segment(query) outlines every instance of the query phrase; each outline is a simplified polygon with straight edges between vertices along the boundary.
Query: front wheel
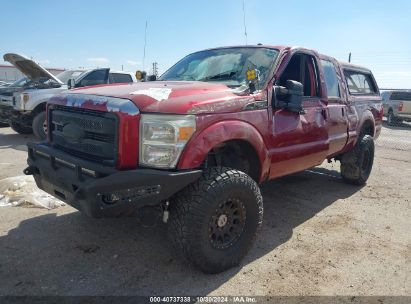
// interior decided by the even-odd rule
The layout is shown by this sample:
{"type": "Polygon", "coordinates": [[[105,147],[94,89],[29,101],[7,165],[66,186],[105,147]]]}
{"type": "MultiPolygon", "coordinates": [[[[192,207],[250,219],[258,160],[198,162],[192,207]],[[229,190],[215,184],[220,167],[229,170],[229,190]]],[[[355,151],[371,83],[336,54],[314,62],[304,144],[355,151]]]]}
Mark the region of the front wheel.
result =
{"type": "Polygon", "coordinates": [[[169,233],[170,239],[188,261],[205,273],[219,273],[237,265],[246,254],[251,247],[262,223],[263,213],[263,200],[258,186],[252,178],[240,171],[227,168],[211,168],[206,170],[201,178],[176,195],[170,202],[170,210],[169,233]]]}
{"type": "Polygon", "coordinates": [[[358,142],[353,150],[344,154],[341,159],[341,175],[345,182],[358,185],[364,185],[370,175],[372,169],[374,157],[374,142],[373,138],[369,135],[364,135],[358,142]]]}
{"type": "Polygon", "coordinates": [[[40,141],[45,140],[47,136],[47,130],[46,117],[46,113],[47,112],[43,111],[39,113],[34,117],[32,125],[33,127],[33,132],[37,140],[38,139],[40,141]]]}
{"type": "Polygon", "coordinates": [[[11,121],[10,126],[12,129],[14,131],[19,134],[31,134],[33,132],[31,128],[27,127],[24,126],[19,123],[11,121]]]}

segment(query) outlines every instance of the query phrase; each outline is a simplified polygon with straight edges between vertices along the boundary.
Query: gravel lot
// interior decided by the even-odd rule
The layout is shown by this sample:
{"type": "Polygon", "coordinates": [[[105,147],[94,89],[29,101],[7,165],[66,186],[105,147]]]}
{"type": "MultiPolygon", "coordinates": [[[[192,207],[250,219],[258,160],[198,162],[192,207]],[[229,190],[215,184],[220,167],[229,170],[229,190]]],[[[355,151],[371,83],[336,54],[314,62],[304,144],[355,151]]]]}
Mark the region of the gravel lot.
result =
{"type": "MultiPolygon", "coordinates": [[[[411,127],[405,125],[397,128],[385,128],[377,144],[374,169],[367,185],[361,188],[342,183],[338,172],[339,164],[334,163],[266,183],[262,187],[265,205],[264,224],[255,246],[239,267],[218,275],[205,275],[190,267],[172,253],[166,238],[166,227],[144,228],[137,225],[135,219],[90,219],[68,206],[52,210],[22,207],[4,207],[0,209],[0,295],[237,295],[411,295],[411,127]]],[[[20,175],[26,164],[25,142],[34,138],[16,134],[8,128],[1,128],[0,133],[0,178],[20,175]]]]}

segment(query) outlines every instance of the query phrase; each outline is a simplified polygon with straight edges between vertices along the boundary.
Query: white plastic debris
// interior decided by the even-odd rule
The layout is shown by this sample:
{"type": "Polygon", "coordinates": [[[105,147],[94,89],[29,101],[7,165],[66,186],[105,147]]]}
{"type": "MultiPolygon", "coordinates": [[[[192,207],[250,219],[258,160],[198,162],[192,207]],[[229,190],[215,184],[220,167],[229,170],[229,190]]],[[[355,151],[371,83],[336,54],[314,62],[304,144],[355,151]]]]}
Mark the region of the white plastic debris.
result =
{"type": "Polygon", "coordinates": [[[37,207],[49,209],[53,209],[66,204],[61,201],[41,190],[36,186],[33,176],[17,176],[0,180],[0,207],[11,206],[37,207]]]}

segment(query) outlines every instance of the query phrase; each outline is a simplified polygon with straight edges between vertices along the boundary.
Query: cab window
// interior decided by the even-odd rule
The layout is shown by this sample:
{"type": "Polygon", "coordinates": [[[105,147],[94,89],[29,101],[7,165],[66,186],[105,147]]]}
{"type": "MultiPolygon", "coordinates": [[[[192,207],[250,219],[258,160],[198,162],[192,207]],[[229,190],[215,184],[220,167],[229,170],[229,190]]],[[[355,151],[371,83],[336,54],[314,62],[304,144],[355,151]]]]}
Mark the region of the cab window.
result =
{"type": "Polygon", "coordinates": [[[356,71],[350,70],[345,70],[344,73],[347,83],[350,95],[369,95],[376,94],[377,90],[373,80],[370,74],[365,72],[356,71]]]}
{"type": "Polygon", "coordinates": [[[321,65],[323,69],[326,85],[328,98],[338,98],[340,97],[339,84],[338,77],[333,63],[327,60],[321,60],[321,65]]]}
{"type": "Polygon", "coordinates": [[[80,82],[78,86],[90,86],[99,85],[107,83],[107,70],[103,69],[99,70],[96,70],[91,72],[83,78],[80,82]]]}
{"type": "Polygon", "coordinates": [[[279,86],[286,86],[286,80],[292,80],[297,81],[303,84],[304,92],[305,97],[319,97],[318,72],[316,63],[314,57],[304,54],[295,54],[291,59],[281,76],[278,82],[279,86]]]}
{"type": "Polygon", "coordinates": [[[109,76],[109,82],[112,83],[128,83],[133,82],[131,75],[122,73],[110,73],[109,76]]]}

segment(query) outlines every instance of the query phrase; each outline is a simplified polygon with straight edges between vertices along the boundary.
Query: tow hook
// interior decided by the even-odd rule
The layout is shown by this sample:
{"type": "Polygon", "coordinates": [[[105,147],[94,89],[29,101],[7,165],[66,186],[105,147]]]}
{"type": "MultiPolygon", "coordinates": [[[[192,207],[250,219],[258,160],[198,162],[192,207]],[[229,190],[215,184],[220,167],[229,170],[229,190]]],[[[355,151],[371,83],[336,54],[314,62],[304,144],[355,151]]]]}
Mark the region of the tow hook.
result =
{"type": "Polygon", "coordinates": [[[27,168],[23,170],[23,173],[26,175],[33,175],[34,173],[38,173],[38,169],[36,167],[31,166],[27,167],[27,168]]]}

